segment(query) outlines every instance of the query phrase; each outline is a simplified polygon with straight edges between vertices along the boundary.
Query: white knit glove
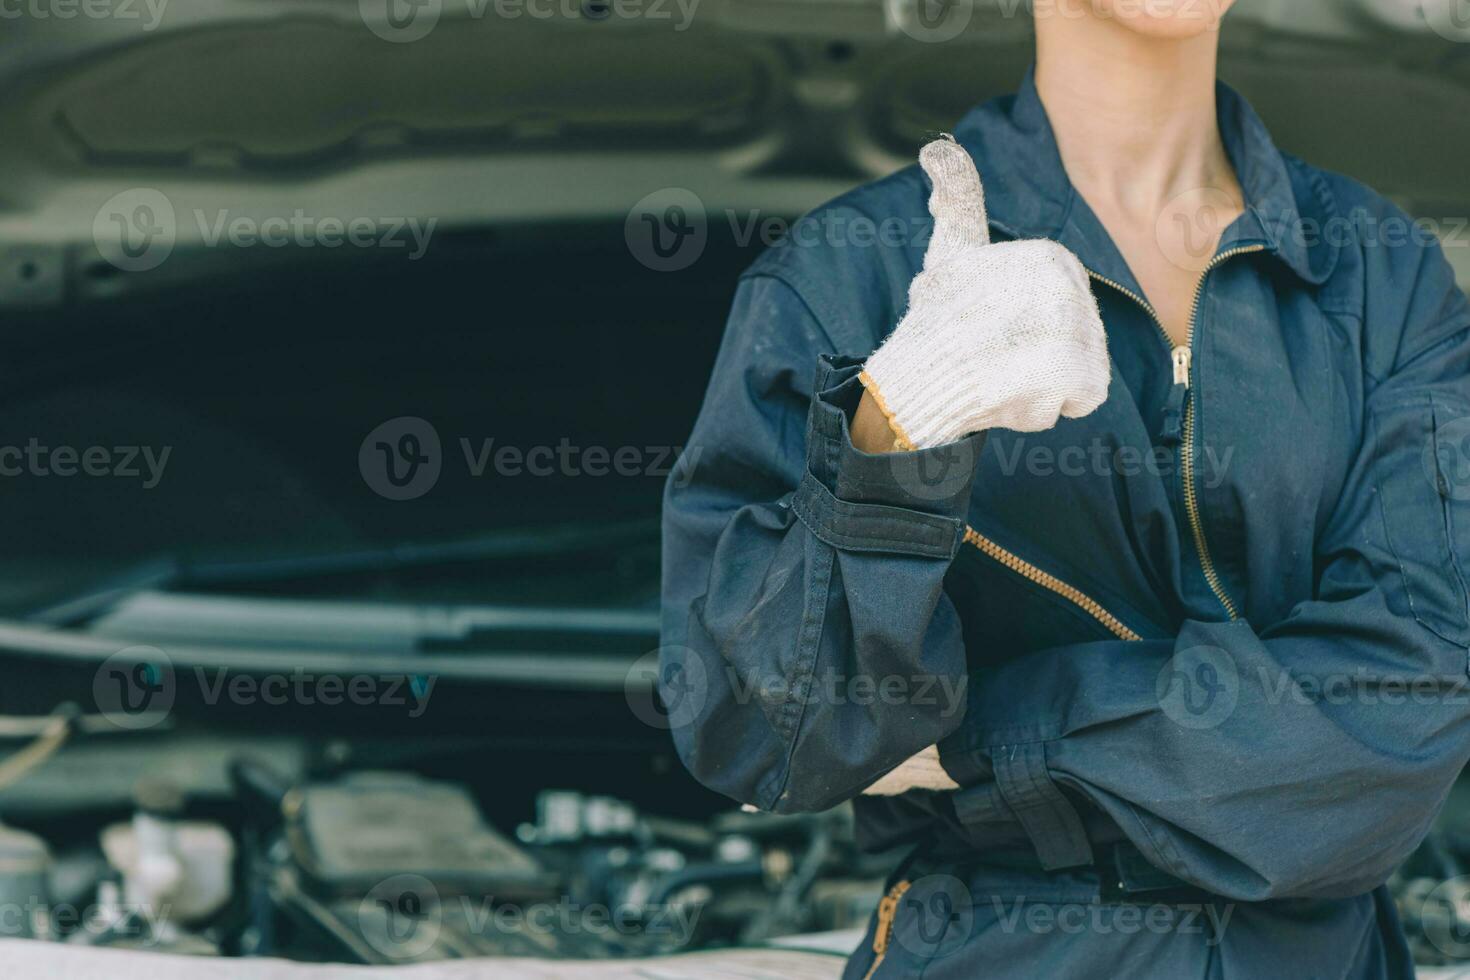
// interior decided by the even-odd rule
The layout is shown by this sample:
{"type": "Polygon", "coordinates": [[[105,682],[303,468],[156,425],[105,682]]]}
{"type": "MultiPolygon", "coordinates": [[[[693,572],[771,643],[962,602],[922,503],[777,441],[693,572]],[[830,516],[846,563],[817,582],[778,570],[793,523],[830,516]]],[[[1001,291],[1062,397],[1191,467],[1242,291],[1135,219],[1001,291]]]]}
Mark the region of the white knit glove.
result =
{"type": "Polygon", "coordinates": [[[910,282],[908,310],[884,345],[867,360],[860,378],[894,428],[901,449],[933,448],[993,427],[1031,433],[1052,428],[1060,417],[1077,418],[1088,415],[1105,401],[1111,376],[1105,333],[1083,266],[1068,249],[1051,240],[1027,240],[990,244],[981,180],[970,156],[951,136],[932,141],[921,150],[920,163],[934,185],[928,204],[935,223],[922,271],[910,282]]]}

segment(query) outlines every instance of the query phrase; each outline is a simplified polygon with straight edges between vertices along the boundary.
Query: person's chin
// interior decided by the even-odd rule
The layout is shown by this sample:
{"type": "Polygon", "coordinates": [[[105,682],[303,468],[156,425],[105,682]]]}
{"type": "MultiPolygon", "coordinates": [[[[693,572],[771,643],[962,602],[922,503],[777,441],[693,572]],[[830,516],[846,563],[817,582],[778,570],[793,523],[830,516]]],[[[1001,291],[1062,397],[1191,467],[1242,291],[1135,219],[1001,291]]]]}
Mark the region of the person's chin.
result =
{"type": "Polygon", "coordinates": [[[1115,21],[1121,26],[1135,33],[1152,38],[1182,40],[1218,30],[1221,19],[1231,3],[1223,0],[1093,0],[1094,10],[1098,15],[1115,21]]]}

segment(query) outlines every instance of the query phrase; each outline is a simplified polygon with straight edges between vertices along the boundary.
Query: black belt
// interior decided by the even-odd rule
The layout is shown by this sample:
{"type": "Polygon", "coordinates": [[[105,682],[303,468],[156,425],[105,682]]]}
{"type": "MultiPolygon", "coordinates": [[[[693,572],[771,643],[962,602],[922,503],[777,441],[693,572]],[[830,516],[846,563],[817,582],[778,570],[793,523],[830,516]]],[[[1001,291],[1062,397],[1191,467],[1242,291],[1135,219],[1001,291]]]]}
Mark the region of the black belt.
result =
{"type": "Polygon", "coordinates": [[[1100,849],[1095,867],[1099,876],[1101,901],[1112,903],[1154,905],[1159,904],[1196,904],[1225,901],[1222,897],[1192,885],[1152,865],[1132,843],[1119,842],[1100,849]]]}
{"type": "Polygon", "coordinates": [[[1230,901],[1152,866],[1136,846],[1126,841],[1093,846],[1095,860],[1089,864],[1073,867],[1060,872],[1047,868],[1031,848],[991,849],[965,860],[958,860],[952,855],[943,857],[932,854],[929,847],[922,845],[903,864],[895,878],[915,878],[938,873],[967,877],[972,874],[981,875],[988,869],[1048,875],[1058,873],[1097,880],[1099,901],[1105,904],[1142,905],[1194,905],[1230,901]]]}

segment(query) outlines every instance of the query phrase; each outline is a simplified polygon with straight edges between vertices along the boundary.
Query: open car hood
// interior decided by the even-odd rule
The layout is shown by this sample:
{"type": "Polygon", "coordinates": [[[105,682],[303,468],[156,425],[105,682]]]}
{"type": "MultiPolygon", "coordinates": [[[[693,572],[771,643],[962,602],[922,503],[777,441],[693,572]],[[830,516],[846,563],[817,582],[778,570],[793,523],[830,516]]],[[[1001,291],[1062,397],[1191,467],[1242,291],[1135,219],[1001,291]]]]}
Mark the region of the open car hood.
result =
{"type": "MultiPolygon", "coordinates": [[[[653,190],[687,187],[710,209],[734,207],[794,215],[857,183],[907,164],[926,133],[949,126],[969,106],[1013,87],[1030,58],[1030,18],[1023,0],[853,0],[849,2],[707,0],[96,0],[72,17],[23,15],[20,0],[8,0],[0,49],[0,173],[0,309],[61,303],[69,267],[96,257],[99,207],[138,186],[160,193],[180,212],[227,195],[238,214],[393,212],[435,218],[443,229],[509,222],[620,217],[653,190]]],[[[1453,0],[1240,0],[1226,21],[1221,73],[1253,102],[1286,150],[1357,176],[1427,215],[1465,212],[1470,127],[1445,125],[1470,116],[1470,24],[1453,0]]],[[[178,238],[185,246],[200,230],[181,220],[178,238]]]]}

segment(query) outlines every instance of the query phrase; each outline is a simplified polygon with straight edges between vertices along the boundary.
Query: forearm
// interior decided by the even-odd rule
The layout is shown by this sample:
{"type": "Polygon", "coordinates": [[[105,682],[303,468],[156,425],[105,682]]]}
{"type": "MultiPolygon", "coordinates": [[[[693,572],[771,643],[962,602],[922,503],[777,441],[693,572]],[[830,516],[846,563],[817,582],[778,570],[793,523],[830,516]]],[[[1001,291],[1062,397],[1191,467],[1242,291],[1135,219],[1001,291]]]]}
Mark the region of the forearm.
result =
{"type": "Polygon", "coordinates": [[[1246,901],[1359,894],[1379,884],[1417,845],[1470,751],[1470,707],[1465,704],[1465,650],[1423,636],[1417,624],[1388,616],[1372,592],[1335,610],[1321,604],[1304,608],[1293,625],[1260,637],[1247,623],[1187,623],[1176,640],[1095,643],[1038,651],[999,668],[971,675],[966,722],[941,747],[945,767],[963,787],[1001,789],[973,820],[1008,820],[1000,761],[1032,747],[1044,761],[1046,778],[1106,813],[1158,868],[1217,894],[1246,901]]]}

